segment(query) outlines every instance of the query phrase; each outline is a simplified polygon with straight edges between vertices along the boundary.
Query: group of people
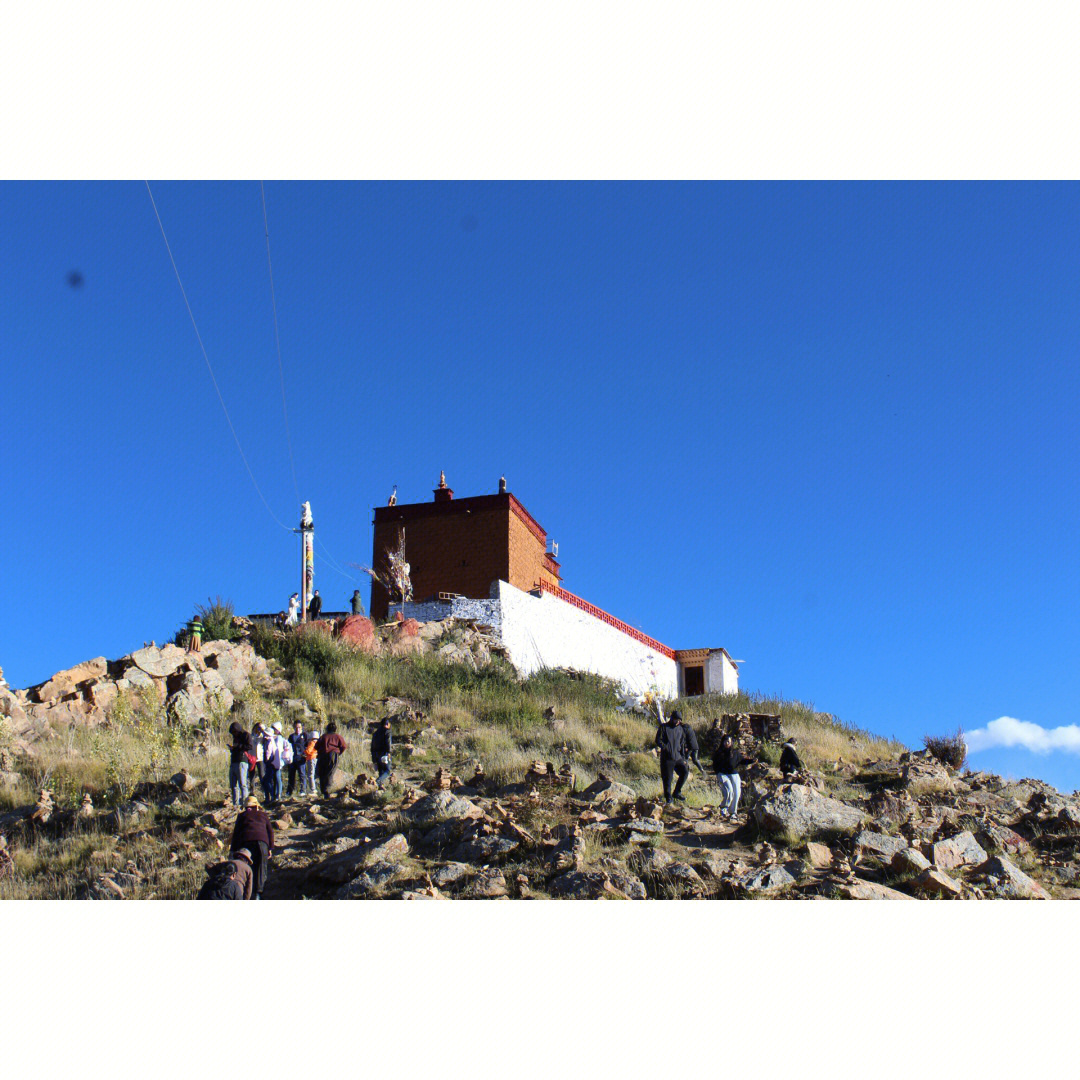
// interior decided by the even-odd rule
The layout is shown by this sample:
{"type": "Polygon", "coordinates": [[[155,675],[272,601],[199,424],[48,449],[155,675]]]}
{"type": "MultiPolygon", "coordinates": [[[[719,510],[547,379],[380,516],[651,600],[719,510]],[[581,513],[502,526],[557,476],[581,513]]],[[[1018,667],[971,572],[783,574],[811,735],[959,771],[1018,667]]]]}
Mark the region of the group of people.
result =
{"type": "MultiPolygon", "coordinates": [[[[705,771],[699,759],[700,748],[697,736],[692,727],[683,723],[680,711],[674,710],[667,721],[658,725],[654,743],[660,754],[660,768],[665,804],[670,806],[673,801],[683,802],[682,788],[689,774],[690,762],[704,775],[705,771]]],[[[713,773],[722,792],[722,800],[719,812],[721,818],[732,820],[736,819],[741,793],[741,775],[739,771],[745,760],[733,736],[729,732],[720,736],[715,746],[712,759],[713,773]]],[[[804,770],[796,749],[796,738],[790,737],[783,746],[780,759],[780,769],[785,782],[804,770]]]]}
{"type": "Polygon", "coordinates": [[[249,779],[257,775],[266,801],[273,804],[282,798],[282,771],[287,770],[286,797],[292,797],[298,786],[300,796],[316,795],[316,784],[324,796],[328,795],[339,758],[348,747],[338,731],[334,721],[330,721],[324,733],[305,731],[303,721],[297,720],[288,738],[283,737],[281,721],[275,722],[269,727],[257,722],[250,733],[236,720],[230,726],[230,765],[229,782],[234,805],[241,806],[249,799],[249,779]]]}
{"type": "MultiPolygon", "coordinates": [[[[198,899],[260,899],[265,885],[267,870],[274,847],[274,829],[268,813],[260,806],[257,796],[248,792],[248,773],[258,774],[267,804],[281,800],[281,771],[288,768],[287,798],[292,796],[299,780],[299,795],[315,795],[317,782],[323,796],[328,796],[340,756],[348,747],[331,720],[323,734],[307,732],[299,719],[287,740],[283,737],[280,721],[267,728],[259,722],[249,734],[237,720],[230,725],[230,768],[229,779],[234,805],[243,807],[235,823],[228,859],[209,868],[207,878],[200,891],[198,899]]],[[[371,755],[381,789],[392,779],[392,723],[387,716],[372,730],[371,755]]]]}
{"type": "MultiPolygon", "coordinates": [[[[287,611],[280,611],[275,620],[276,624],[281,628],[299,625],[301,612],[301,602],[299,593],[293,593],[290,597],[287,611]]],[[[308,621],[314,621],[320,617],[322,610],[322,597],[316,588],[308,604],[307,613],[308,621]]],[[[360,592],[357,588],[350,599],[351,614],[364,614],[364,607],[360,592]]]]}

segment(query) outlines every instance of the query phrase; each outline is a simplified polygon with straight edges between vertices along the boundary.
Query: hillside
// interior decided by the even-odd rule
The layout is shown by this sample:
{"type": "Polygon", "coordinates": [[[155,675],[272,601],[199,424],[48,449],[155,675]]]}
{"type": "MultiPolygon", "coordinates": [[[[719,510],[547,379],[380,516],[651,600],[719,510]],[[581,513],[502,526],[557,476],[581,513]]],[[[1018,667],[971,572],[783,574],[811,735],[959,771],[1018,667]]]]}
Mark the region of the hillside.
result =
{"type": "Polygon", "coordinates": [[[278,840],[265,898],[618,898],[677,897],[750,898],[1071,897],[1079,894],[1080,801],[1033,780],[1010,783],[986,774],[956,771],[799,703],[748,696],[686,699],[678,707],[702,740],[706,769],[712,720],[747,713],[778,713],[784,736],[795,735],[808,774],[792,784],[781,781],[778,743],[744,736],[743,799],[735,823],[719,819],[716,781],[692,772],[683,806],[661,806],[654,719],[618,708],[614,687],[593,676],[547,670],[522,681],[500,655],[499,644],[468,623],[355,625],[351,633],[332,638],[326,626],[274,632],[235,620],[236,642],[208,641],[200,655],[153,645],[114,662],[99,657],[25,692],[0,687],[0,898],[191,898],[211,865],[226,857],[235,814],[228,793],[228,723],[300,719],[320,731],[333,719],[348,744],[329,797],[285,799],[272,809],[278,840]],[[382,792],[375,787],[368,725],[388,715],[394,735],[394,779],[382,792]]]}

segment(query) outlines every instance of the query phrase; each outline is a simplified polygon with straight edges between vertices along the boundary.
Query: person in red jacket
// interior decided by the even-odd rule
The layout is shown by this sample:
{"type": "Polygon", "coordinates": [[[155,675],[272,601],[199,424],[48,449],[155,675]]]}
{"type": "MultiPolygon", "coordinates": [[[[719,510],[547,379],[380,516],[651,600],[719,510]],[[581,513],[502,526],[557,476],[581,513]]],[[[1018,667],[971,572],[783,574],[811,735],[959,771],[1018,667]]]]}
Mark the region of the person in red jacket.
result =
{"type": "Polygon", "coordinates": [[[337,764],[339,756],[347,750],[347,744],[338,733],[335,721],[329,721],[325,732],[316,743],[317,755],[317,774],[321,791],[324,797],[329,795],[329,790],[337,764]]]}
{"type": "Polygon", "coordinates": [[[260,900],[265,885],[268,865],[274,846],[274,830],[268,814],[260,809],[258,801],[253,794],[246,799],[246,808],[237,817],[231,843],[231,850],[248,849],[252,856],[252,867],[254,879],[251,899],[260,900]]]}

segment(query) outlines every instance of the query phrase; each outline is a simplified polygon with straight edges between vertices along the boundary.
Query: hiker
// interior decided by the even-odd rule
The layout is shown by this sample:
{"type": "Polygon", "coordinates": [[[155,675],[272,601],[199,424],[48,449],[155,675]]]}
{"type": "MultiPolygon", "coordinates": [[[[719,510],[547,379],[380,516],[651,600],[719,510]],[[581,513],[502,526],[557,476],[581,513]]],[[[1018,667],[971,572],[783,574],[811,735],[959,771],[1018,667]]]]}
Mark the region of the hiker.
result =
{"type": "Polygon", "coordinates": [[[197,615],[188,623],[187,628],[189,637],[188,646],[188,651],[200,652],[203,630],[203,625],[200,616],[197,615]]]}
{"type": "Polygon", "coordinates": [[[298,593],[293,593],[290,597],[288,607],[288,612],[286,618],[286,624],[289,626],[296,626],[299,621],[299,610],[300,602],[298,593]]]}
{"type": "Polygon", "coordinates": [[[317,742],[316,747],[318,755],[317,762],[317,772],[320,789],[324,797],[329,795],[329,791],[339,756],[347,750],[347,745],[341,736],[337,734],[337,729],[335,721],[331,720],[327,725],[326,731],[317,742]]]}
{"type": "Polygon", "coordinates": [[[231,739],[229,781],[234,806],[242,806],[248,795],[248,776],[252,754],[251,738],[238,721],[233,721],[229,728],[231,739]]]}
{"type": "Polygon", "coordinates": [[[294,732],[289,736],[288,741],[291,752],[291,760],[287,761],[288,769],[288,777],[287,796],[292,798],[298,772],[300,776],[302,793],[303,791],[303,776],[304,756],[307,744],[307,736],[304,732],[302,721],[296,720],[294,724],[294,732]]]}
{"type": "Polygon", "coordinates": [[[285,761],[287,744],[282,734],[282,726],[280,721],[275,721],[270,732],[266,737],[264,743],[264,770],[263,783],[264,793],[268,803],[280,801],[281,795],[281,771],[285,761]]]}
{"type": "Polygon", "coordinates": [[[243,900],[243,888],[236,878],[236,864],[230,860],[214,865],[207,870],[208,878],[199,891],[197,899],[202,900],[243,900]]]}
{"type": "Polygon", "coordinates": [[[252,899],[254,877],[252,852],[248,848],[244,847],[231,852],[229,858],[235,865],[235,878],[242,890],[242,899],[247,900],[252,899]]]}
{"type": "Polygon", "coordinates": [[[794,774],[803,771],[804,767],[796,751],[796,739],[792,735],[784,744],[781,752],[780,767],[784,780],[788,782],[794,774]]]}
{"type": "Polygon", "coordinates": [[[265,786],[265,762],[264,758],[267,733],[265,726],[260,722],[255,722],[251,734],[251,742],[254,749],[255,763],[255,768],[260,784],[265,786]]]}
{"type": "Polygon", "coordinates": [[[356,589],[352,595],[351,600],[351,613],[354,615],[364,615],[364,609],[361,597],[360,590],[356,589]]]}
{"type": "Polygon", "coordinates": [[[671,804],[673,800],[686,801],[680,793],[689,771],[686,760],[689,747],[689,742],[686,736],[686,728],[682,723],[681,712],[674,710],[668,722],[659,724],[653,744],[660,750],[660,767],[666,806],[671,804]],[[673,792],[671,787],[674,773],[679,776],[673,792]]]}
{"type": "Polygon", "coordinates": [[[308,733],[303,759],[303,766],[301,778],[301,788],[302,794],[314,796],[316,792],[316,776],[317,742],[319,738],[319,732],[308,733]]]}
{"type": "Polygon", "coordinates": [[[238,851],[245,847],[252,855],[252,867],[254,879],[252,899],[259,900],[265,885],[268,863],[274,848],[274,831],[268,814],[259,807],[258,799],[251,794],[246,801],[246,808],[237,816],[230,847],[238,851]]]}
{"type": "Polygon", "coordinates": [[[742,756],[731,734],[725,734],[713,756],[713,766],[717,781],[723,792],[723,801],[720,808],[720,817],[734,819],[737,813],[741,792],[741,779],[738,769],[742,761],[742,756]]]}
{"type": "Polygon", "coordinates": [[[377,781],[380,790],[391,777],[391,758],[392,738],[390,717],[386,717],[381,722],[372,735],[371,748],[372,759],[378,774],[377,781]]]}
{"type": "Polygon", "coordinates": [[[315,590],[308,607],[308,617],[310,621],[317,620],[321,612],[322,606],[322,601],[318,590],[315,590]]]}
{"type": "Polygon", "coordinates": [[[689,758],[698,769],[703,777],[705,774],[705,770],[701,764],[699,756],[700,750],[698,739],[696,733],[691,725],[687,724],[682,726],[686,737],[689,758]]]}

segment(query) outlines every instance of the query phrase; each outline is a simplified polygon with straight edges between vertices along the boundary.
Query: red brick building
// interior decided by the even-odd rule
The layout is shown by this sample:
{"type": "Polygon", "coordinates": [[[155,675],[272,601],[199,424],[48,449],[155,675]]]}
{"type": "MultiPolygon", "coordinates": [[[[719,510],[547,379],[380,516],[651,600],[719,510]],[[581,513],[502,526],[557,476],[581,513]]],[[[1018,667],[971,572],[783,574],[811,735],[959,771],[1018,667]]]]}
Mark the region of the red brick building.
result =
{"type": "MultiPolygon", "coordinates": [[[[495,494],[457,499],[442,477],[431,502],[380,507],[375,509],[372,566],[377,570],[385,569],[388,552],[396,549],[403,531],[406,558],[410,566],[414,600],[420,602],[437,598],[440,593],[453,593],[472,598],[489,598],[493,584],[502,580],[528,593],[542,585],[560,586],[559,564],[547,549],[547,533],[513,494],[501,489],[495,494]]],[[[390,599],[382,585],[373,580],[369,611],[374,619],[387,618],[390,599]]]]}

